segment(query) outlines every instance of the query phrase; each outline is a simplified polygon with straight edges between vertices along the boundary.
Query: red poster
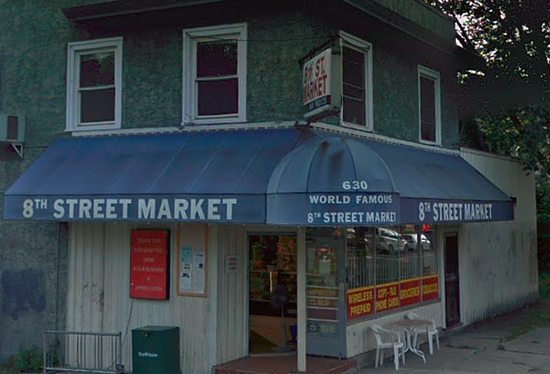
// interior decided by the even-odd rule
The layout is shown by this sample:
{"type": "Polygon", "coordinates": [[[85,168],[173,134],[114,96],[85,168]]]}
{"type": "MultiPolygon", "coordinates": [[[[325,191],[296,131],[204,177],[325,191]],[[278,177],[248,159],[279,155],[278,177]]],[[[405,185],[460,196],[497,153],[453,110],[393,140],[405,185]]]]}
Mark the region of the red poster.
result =
{"type": "Polygon", "coordinates": [[[377,286],[375,290],[376,294],[376,305],[375,303],[377,313],[388,310],[398,308],[400,305],[399,295],[398,290],[399,286],[399,282],[394,282],[392,283],[388,283],[377,286]]]}
{"type": "Polygon", "coordinates": [[[429,276],[423,277],[422,281],[423,301],[439,298],[439,286],[438,282],[440,276],[436,275],[429,276]]]}
{"type": "Polygon", "coordinates": [[[361,317],[367,315],[374,313],[374,287],[362,287],[364,288],[359,288],[348,290],[347,295],[347,315],[348,319],[352,319],[361,317]]]}
{"type": "Polygon", "coordinates": [[[401,306],[405,306],[414,304],[419,303],[421,299],[420,294],[420,278],[412,278],[410,279],[401,281],[400,298],[401,302],[401,306]]]}
{"type": "Polygon", "coordinates": [[[158,299],[168,299],[169,295],[168,282],[168,268],[169,264],[168,251],[168,231],[164,230],[133,230],[131,236],[131,257],[130,261],[131,265],[130,278],[130,297],[135,298],[158,299]]]}

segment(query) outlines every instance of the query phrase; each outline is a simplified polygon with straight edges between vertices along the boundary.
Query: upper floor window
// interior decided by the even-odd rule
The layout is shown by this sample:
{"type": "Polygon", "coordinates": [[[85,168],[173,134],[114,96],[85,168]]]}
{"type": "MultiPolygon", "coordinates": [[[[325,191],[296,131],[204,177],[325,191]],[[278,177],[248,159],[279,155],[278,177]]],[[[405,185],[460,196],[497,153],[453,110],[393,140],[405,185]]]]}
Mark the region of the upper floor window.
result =
{"type": "Polygon", "coordinates": [[[344,124],[353,125],[357,125],[372,130],[373,117],[372,106],[372,47],[369,43],[341,31],[342,67],[342,102],[341,119],[344,124]]]}
{"type": "Polygon", "coordinates": [[[183,123],[219,123],[242,122],[246,121],[246,24],[237,24],[184,30],[183,35],[183,123]]]}
{"type": "Polygon", "coordinates": [[[66,131],[82,130],[115,129],[121,128],[122,44],[122,37],[71,43],[68,44],[67,105],[66,131]]]}
{"type": "Polygon", "coordinates": [[[441,120],[440,97],[440,77],[439,73],[419,65],[418,70],[419,100],[420,141],[441,144],[441,120]]]}

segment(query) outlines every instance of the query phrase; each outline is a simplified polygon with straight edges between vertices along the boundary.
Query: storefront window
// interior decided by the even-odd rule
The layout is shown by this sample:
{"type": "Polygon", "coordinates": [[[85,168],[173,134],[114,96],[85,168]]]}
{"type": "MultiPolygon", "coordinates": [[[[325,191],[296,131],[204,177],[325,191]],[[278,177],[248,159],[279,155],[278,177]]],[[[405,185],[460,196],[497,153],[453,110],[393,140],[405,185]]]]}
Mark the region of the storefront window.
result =
{"type": "Polygon", "coordinates": [[[438,286],[437,258],[433,240],[435,236],[431,227],[425,226],[403,225],[390,227],[361,227],[347,228],[346,232],[347,252],[347,267],[348,289],[347,295],[348,313],[348,319],[357,318],[419,303],[439,297],[438,286]]]}
{"type": "Polygon", "coordinates": [[[343,234],[345,228],[338,227],[334,228],[308,228],[306,239],[307,257],[306,273],[307,275],[307,307],[308,329],[308,333],[318,334],[326,336],[333,336],[337,334],[338,322],[338,253],[342,251],[345,241],[343,234]]]}

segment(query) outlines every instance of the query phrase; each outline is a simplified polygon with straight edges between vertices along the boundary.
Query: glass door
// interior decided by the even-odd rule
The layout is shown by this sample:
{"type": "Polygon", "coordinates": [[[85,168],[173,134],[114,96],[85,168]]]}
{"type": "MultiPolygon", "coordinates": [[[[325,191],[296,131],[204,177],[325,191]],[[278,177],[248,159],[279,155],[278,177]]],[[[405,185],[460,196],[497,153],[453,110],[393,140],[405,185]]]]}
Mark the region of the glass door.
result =
{"type": "Polygon", "coordinates": [[[446,323],[447,327],[460,323],[460,303],[459,280],[459,269],[458,246],[458,234],[449,234],[445,236],[445,288],[446,310],[446,323]]]}
{"type": "Polygon", "coordinates": [[[249,353],[260,353],[277,352],[295,349],[296,333],[296,307],[297,285],[296,260],[296,235],[258,234],[249,236],[249,324],[250,328],[249,353]]]}

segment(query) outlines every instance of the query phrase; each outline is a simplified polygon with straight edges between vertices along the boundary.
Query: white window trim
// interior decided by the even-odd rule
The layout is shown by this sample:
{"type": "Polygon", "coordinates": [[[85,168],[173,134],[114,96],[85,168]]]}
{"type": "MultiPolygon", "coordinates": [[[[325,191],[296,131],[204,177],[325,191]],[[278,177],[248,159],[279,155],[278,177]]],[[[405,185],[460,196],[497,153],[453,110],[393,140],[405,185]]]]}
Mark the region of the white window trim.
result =
{"type": "Polygon", "coordinates": [[[89,131],[109,129],[121,129],[121,111],[122,105],[121,101],[122,85],[122,37],[109,38],[70,43],[68,43],[67,85],[66,132],[79,131],[89,131]],[[79,108],[78,91],[80,68],[78,56],[85,51],[87,53],[102,50],[113,50],[115,53],[115,69],[114,73],[115,95],[115,116],[114,121],[89,125],[80,125],[79,120],[79,108]]]}
{"type": "Polygon", "coordinates": [[[441,115],[441,84],[440,73],[418,64],[418,77],[417,81],[418,91],[418,122],[419,140],[421,143],[433,145],[441,145],[441,128],[442,124],[441,115]],[[422,139],[421,106],[422,108],[421,95],[421,77],[429,79],[435,82],[435,109],[436,131],[436,138],[435,142],[422,139]]]}
{"type": "Polygon", "coordinates": [[[183,30],[183,86],[182,91],[183,95],[182,102],[182,125],[193,124],[229,123],[246,122],[246,115],[247,51],[247,28],[245,23],[239,24],[222,25],[211,27],[196,28],[183,30]],[[196,70],[196,56],[194,52],[194,42],[196,39],[221,37],[229,35],[236,35],[238,48],[238,64],[237,68],[238,84],[238,113],[228,115],[198,116],[197,111],[197,104],[194,77],[196,70]]]}
{"type": "Polygon", "coordinates": [[[372,44],[343,31],[340,31],[340,37],[341,47],[346,44],[364,52],[365,56],[365,71],[364,75],[365,79],[365,106],[366,104],[365,113],[365,117],[366,126],[363,126],[343,121],[343,57],[341,61],[342,67],[341,72],[342,76],[340,80],[342,97],[340,120],[341,124],[347,127],[364,130],[373,131],[373,124],[374,120],[373,111],[373,54],[372,50],[373,50],[372,44]]]}

